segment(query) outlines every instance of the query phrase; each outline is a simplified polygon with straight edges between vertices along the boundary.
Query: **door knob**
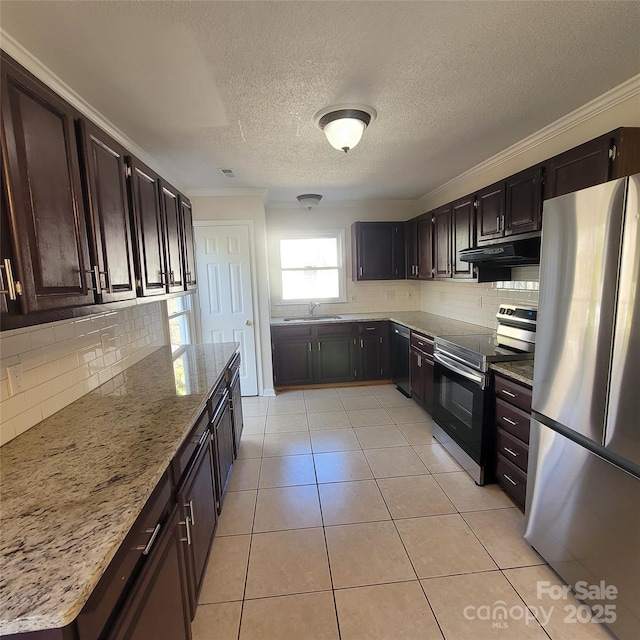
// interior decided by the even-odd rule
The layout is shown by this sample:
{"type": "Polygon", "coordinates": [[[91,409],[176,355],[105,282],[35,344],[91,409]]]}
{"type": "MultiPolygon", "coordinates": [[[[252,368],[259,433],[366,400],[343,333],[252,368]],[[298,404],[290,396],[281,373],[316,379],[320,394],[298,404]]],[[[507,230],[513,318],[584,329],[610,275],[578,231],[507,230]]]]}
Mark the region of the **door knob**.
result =
{"type": "Polygon", "coordinates": [[[253,324],[252,320],[246,320],[245,325],[248,326],[252,326],[253,324]]]}

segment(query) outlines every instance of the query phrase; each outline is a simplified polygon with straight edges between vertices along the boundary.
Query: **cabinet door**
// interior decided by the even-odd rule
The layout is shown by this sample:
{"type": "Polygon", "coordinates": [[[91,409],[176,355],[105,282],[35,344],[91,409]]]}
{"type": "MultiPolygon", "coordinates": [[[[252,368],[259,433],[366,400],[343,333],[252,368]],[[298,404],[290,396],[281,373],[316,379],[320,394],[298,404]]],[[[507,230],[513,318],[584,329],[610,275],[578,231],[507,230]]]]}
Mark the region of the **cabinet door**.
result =
{"type": "Polygon", "coordinates": [[[178,292],[184,290],[183,262],[182,257],[181,223],[180,206],[177,190],[161,180],[160,187],[160,199],[165,235],[165,251],[167,271],[167,292],[178,292]]]}
{"type": "Polygon", "coordinates": [[[608,181],[610,174],[610,154],[613,144],[610,134],[606,134],[567,151],[552,158],[545,163],[545,199],[552,198],[593,186],[608,181]]]}
{"type": "Polygon", "coordinates": [[[174,640],[188,640],[190,636],[190,624],[185,579],[182,544],[180,536],[180,530],[184,531],[184,526],[179,524],[178,508],[176,506],[149,553],[146,564],[129,597],[124,603],[114,627],[107,637],[111,640],[156,640],[160,638],[170,638],[174,640]]]}
{"type": "Polygon", "coordinates": [[[164,294],[166,290],[164,247],[162,219],[160,210],[159,191],[159,185],[160,179],[158,175],[135,158],[131,157],[129,161],[131,169],[131,196],[134,219],[134,231],[136,239],[138,276],[139,282],[139,293],[144,296],[164,294]]]}
{"type": "Polygon", "coordinates": [[[355,222],[352,229],[354,241],[354,279],[361,280],[376,280],[393,278],[393,264],[392,260],[393,248],[393,240],[391,224],[384,222],[355,222]]]}
{"type": "Polygon", "coordinates": [[[433,256],[434,252],[433,243],[433,213],[427,213],[420,217],[418,223],[418,276],[421,280],[434,278],[434,263],[433,256]]]}
{"type": "Polygon", "coordinates": [[[451,248],[451,205],[450,204],[434,211],[433,216],[434,220],[433,227],[434,265],[434,274],[435,278],[446,278],[451,277],[452,271],[451,248]]]}
{"type": "Polygon", "coordinates": [[[485,188],[476,194],[477,208],[477,243],[480,245],[488,241],[503,237],[504,233],[505,197],[505,183],[502,181],[485,188]]]}
{"type": "Polygon", "coordinates": [[[392,277],[395,279],[405,279],[406,272],[405,255],[405,228],[404,223],[395,223],[391,225],[392,241],[392,277]]]}
{"type": "Polygon", "coordinates": [[[206,431],[206,439],[178,494],[178,500],[181,516],[181,521],[188,522],[189,532],[187,544],[184,548],[189,581],[190,618],[194,617],[215,528],[217,521],[217,512],[210,431],[206,431]]]}
{"type": "Polygon", "coordinates": [[[235,444],[235,454],[237,455],[240,445],[243,427],[243,421],[242,404],[240,380],[240,374],[239,369],[237,369],[232,380],[230,385],[231,401],[231,406],[235,444]]]}
{"type": "Polygon", "coordinates": [[[390,377],[389,362],[390,358],[389,337],[389,322],[358,323],[357,328],[357,336],[354,340],[357,354],[356,360],[357,376],[359,380],[378,380],[390,377]]]}
{"type": "Polygon", "coordinates": [[[461,279],[468,278],[473,278],[475,274],[474,268],[471,263],[459,260],[459,251],[474,247],[475,243],[475,217],[474,196],[471,195],[464,198],[459,199],[452,204],[452,258],[453,268],[452,277],[461,279]]]}
{"type": "Polygon", "coordinates": [[[314,382],[324,384],[354,381],[356,377],[356,370],[353,353],[353,337],[335,337],[320,339],[315,343],[316,351],[315,371],[314,382]]]}
{"type": "Polygon", "coordinates": [[[536,166],[521,172],[507,179],[505,185],[506,191],[505,232],[506,236],[522,233],[539,231],[541,227],[541,215],[542,203],[543,171],[541,166],[536,166]]]}
{"type": "Polygon", "coordinates": [[[433,416],[434,396],[434,361],[428,358],[423,358],[422,363],[424,390],[423,401],[422,406],[433,416]]]}
{"type": "Polygon", "coordinates": [[[189,200],[180,195],[179,199],[182,225],[183,229],[183,243],[184,273],[185,289],[190,290],[196,288],[196,277],[195,248],[193,228],[193,220],[191,204],[189,200]]]}
{"type": "Polygon", "coordinates": [[[425,362],[426,358],[417,350],[411,347],[410,354],[410,365],[411,387],[411,397],[422,406],[424,406],[424,376],[425,362]]]}
{"type": "Polygon", "coordinates": [[[310,338],[302,339],[274,339],[272,346],[273,353],[274,381],[277,387],[312,384],[313,380],[312,353],[313,344],[310,338]]]}
{"type": "Polygon", "coordinates": [[[234,457],[234,445],[232,419],[228,399],[228,393],[225,391],[225,399],[220,403],[212,421],[214,428],[214,435],[216,458],[215,460],[218,507],[218,513],[220,511],[232,470],[234,457]]]}
{"type": "Polygon", "coordinates": [[[1,67],[2,141],[13,246],[16,261],[13,265],[14,277],[22,284],[21,311],[26,313],[94,303],[84,205],[82,196],[73,108],[4,54],[1,67]]]}
{"type": "Polygon", "coordinates": [[[413,218],[405,223],[405,261],[406,279],[418,279],[418,218],[413,218]]]}
{"type": "Polygon", "coordinates": [[[135,274],[129,205],[127,193],[125,151],[122,147],[91,122],[82,119],[77,122],[82,143],[84,172],[89,226],[91,233],[91,253],[93,269],[97,269],[100,286],[97,296],[100,303],[136,298],[135,274]]]}

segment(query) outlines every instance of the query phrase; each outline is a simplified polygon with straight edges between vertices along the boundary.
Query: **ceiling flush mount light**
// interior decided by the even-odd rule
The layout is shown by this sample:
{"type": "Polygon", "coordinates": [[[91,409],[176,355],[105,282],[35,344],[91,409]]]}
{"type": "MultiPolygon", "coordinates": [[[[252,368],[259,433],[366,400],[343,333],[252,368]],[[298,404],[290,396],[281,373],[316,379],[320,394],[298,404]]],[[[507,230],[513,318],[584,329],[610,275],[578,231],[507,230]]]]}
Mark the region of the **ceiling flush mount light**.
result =
{"type": "Polygon", "coordinates": [[[297,198],[301,205],[310,211],[319,204],[320,200],[322,199],[322,195],[316,194],[304,194],[297,196],[297,198]]]}
{"type": "Polygon", "coordinates": [[[335,148],[347,152],[359,143],[365,130],[370,123],[374,121],[377,115],[373,108],[361,105],[339,105],[332,107],[326,108],[315,114],[314,119],[316,126],[323,130],[330,144],[335,148]]]}

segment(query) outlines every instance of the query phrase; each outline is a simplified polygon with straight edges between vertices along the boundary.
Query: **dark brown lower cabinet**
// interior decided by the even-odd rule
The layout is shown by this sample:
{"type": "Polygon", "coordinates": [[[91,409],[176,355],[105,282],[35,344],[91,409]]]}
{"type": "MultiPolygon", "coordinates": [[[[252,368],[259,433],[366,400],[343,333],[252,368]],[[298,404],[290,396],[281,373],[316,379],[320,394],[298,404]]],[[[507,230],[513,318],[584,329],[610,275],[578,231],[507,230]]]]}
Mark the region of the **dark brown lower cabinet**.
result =
{"type": "Polygon", "coordinates": [[[358,336],[355,347],[359,347],[359,358],[357,358],[357,380],[381,380],[390,378],[390,343],[389,336],[390,329],[388,320],[383,322],[358,323],[358,336]]]}
{"type": "Polygon", "coordinates": [[[225,388],[222,397],[216,404],[211,422],[214,439],[216,463],[215,467],[216,475],[216,489],[218,514],[220,512],[231,474],[233,466],[235,448],[232,419],[228,392],[225,388]]]}
{"type": "Polygon", "coordinates": [[[211,443],[211,434],[208,429],[201,439],[201,447],[177,494],[181,525],[184,529],[183,546],[189,595],[190,619],[194,617],[212,540],[217,522],[217,509],[215,491],[214,466],[211,443]]]}
{"type": "Polygon", "coordinates": [[[156,640],[160,638],[171,638],[171,640],[189,640],[191,636],[189,610],[184,583],[184,559],[181,539],[184,535],[185,527],[179,524],[179,511],[176,505],[149,552],[147,561],[128,599],[120,611],[116,624],[107,636],[107,640],[156,640]]]}
{"type": "Polygon", "coordinates": [[[433,339],[418,333],[411,332],[410,369],[412,398],[426,410],[431,414],[433,410],[433,377],[434,373],[433,352],[433,339]]]}
{"type": "Polygon", "coordinates": [[[231,378],[229,385],[229,389],[231,398],[231,410],[233,425],[233,429],[235,445],[235,455],[237,456],[240,446],[240,442],[242,434],[243,424],[242,401],[240,379],[240,357],[239,354],[232,364],[229,370],[229,374],[231,378]]]}

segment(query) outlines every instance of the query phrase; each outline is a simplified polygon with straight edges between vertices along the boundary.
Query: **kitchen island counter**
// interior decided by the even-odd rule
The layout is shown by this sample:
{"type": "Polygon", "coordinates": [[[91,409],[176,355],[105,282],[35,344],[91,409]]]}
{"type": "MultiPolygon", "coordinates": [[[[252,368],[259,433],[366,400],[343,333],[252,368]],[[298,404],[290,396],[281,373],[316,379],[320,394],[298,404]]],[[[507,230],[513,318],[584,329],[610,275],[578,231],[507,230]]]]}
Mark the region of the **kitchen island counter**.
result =
{"type": "Polygon", "coordinates": [[[174,361],[170,347],[163,347],[0,448],[2,495],[0,533],[0,590],[3,595],[0,607],[0,635],[64,627],[77,617],[197,418],[204,409],[211,390],[218,384],[237,348],[237,343],[190,346],[174,361]]]}

